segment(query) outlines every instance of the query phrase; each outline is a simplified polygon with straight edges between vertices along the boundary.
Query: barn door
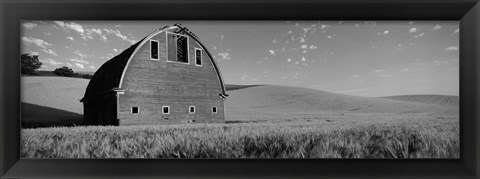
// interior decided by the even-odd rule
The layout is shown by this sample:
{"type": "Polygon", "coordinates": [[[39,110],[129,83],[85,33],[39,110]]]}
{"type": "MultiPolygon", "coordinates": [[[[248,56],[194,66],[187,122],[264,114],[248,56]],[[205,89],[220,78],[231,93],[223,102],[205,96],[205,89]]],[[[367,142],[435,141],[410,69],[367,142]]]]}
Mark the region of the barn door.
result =
{"type": "Polygon", "coordinates": [[[108,96],[105,102],[105,107],[103,110],[103,115],[104,113],[103,120],[103,125],[118,125],[117,114],[117,104],[116,99],[117,99],[115,95],[108,95],[108,96]]]}

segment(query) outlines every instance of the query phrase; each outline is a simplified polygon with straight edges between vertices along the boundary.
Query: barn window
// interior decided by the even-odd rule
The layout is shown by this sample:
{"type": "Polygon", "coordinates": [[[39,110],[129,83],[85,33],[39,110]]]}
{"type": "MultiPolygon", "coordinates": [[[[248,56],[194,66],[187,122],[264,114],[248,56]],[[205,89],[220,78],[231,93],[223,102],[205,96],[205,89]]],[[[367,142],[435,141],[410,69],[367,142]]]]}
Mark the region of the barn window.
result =
{"type": "Polygon", "coordinates": [[[189,112],[190,114],[194,114],[195,112],[195,106],[189,106],[189,112]]]}
{"type": "Polygon", "coordinates": [[[197,48],[195,48],[195,62],[196,66],[202,66],[202,50],[197,48]]]}
{"type": "Polygon", "coordinates": [[[139,112],[139,108],[137,107],[132,107],[131,112],[133,114],[138,114],[139,112]]]}
{"type": "Polygon", "coordinates": [[[167,50],[168,56],[167,61],[172,62],[185,63],[189,64],[188,44],[188,37],[183,35],[175,34],[171,33],[167,33],[167,38],[168,52],[167,50]]]}
{"type": "Polygon", "coordinates": [[[150,45],[151,59],[154,60],[159,60],[159,52],[158,50],[159,46],[159,42],[155,40],[150,40],[150,45]]]}
{"type": "Polygon", "coordinates": [[[162,106],[162,114],[170,114],[170,106],[162,106]]]}
{"type": "Polygon", "coordinates": [[[217,113],[217,108],[218,107],[214,106],[212,108],[212,113],[215,114],[217,113]]]}

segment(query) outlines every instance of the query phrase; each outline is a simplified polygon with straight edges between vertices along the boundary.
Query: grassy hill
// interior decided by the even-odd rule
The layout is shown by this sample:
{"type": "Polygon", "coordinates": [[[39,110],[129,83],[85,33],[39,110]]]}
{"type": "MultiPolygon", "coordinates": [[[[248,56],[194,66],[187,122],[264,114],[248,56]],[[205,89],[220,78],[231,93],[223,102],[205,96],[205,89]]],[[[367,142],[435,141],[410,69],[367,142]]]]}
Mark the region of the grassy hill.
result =
{"type": "MultiPolygon", "coordinates": [[[[21,157],[26,158],[459,158],[459,146],[458,105],[453,105],[429,96],[372,98],[350,96],[297,87],[262,85],[227,85],[229,96],[225,102],[226,124],[211,124],[128,126],[92,126],[26,129],[22,130],[21,157]]],[[[89,80],[76,78],[32,76],[22,78],[22,127],[29,128],[55,126],[75,126],[82,123],[83,106],[79,101],[83,96],[89,80]]]]}
{"type": "Polygon", "coordinates": [[[71,126],[80,124],[83,119],[83,104],[79,101],[83,96],[89,81],[88,79],[64,77],[28,76],[30,77],[21,77],[21,90],[22,112],[22,125],[28,127],[55,126],[71,126]]]}
{"type": "MultiPolygon", "coordinates": [[[[333,93],[298,87],[266,85],[226,85],[229,96],[225,102],[225,111],[227,123],[261,122],[270,121],[283,122],[287,121],[321,119],[332,120],[346,120],[351,119],[360,120],[362,115],[365,120],[376,119],[383,116],[392,116],[396,114],[454,115],[458,115],[458,97],[432,95],[398,96],[380,98],[366,97],[359,97],[333,93]]],[[[25,106],[23,113],[29,114],[23,117],[24,121],[35,121],[46,118],[57,121],[70,117],[77,119],[79,115],[83,114],[83,105],[79,101],[83,96],[88,83],[86,79],[58,77],[30,76],[32,77],[22,77],[22,101],[25,106]],[[50,108],[45,110],[39,107],[50,108]],[[51,112],[56,108],[57,112],[51,112]]]]}
{"type": "Polygon", "coordinates": [[[441,105],[456,106],[460,105],[459,104],[459,98],[458,96],[440,95],[403,95],[399,96],[393,96],[383,97],[381,98],[389,99],[407,101],[412,102],[425,103],[441,105]]]}

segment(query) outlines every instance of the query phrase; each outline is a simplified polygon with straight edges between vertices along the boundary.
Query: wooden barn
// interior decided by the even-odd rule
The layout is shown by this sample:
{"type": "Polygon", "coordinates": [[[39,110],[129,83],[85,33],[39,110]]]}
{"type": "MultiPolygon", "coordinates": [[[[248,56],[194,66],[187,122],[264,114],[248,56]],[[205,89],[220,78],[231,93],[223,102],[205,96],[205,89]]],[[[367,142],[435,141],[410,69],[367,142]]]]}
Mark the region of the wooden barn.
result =
{"type": "Polygon", "coordinates": [[[147,124],[171,124],[194,123],[221,123],[225,122],[224,111],[224,101],[227,96],[221,74],[212,56],[207,49],[192,32],[178,24],[166,26],[155,31],[102,65],[93,76],[89,83],[82,101],[84,106],[84,121],[90,125],[124,125],[147,124]]]}

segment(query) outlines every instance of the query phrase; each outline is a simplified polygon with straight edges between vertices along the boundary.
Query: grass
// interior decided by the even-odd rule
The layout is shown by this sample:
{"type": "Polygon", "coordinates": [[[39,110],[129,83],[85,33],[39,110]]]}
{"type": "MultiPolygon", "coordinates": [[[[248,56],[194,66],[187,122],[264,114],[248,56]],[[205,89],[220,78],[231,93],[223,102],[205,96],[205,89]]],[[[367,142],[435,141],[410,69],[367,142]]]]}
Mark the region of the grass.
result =
{"type": "Polygon", "coordinates": [[[98,126],[28,129],[22,129],[22,148],[21,157],[26,158],[459,158],[459,133],[458,121],[444,120],[434,120],[421,123],[399,122],[378,123],[365,125],[345,125],[341,123],[322,123],[308,122],[286,123],[199,124],[189,125],[148,126],[102,127],[98,126]]]}
{"type": "Polygon", "coordinates": [[[32,129],[22,129],[22,146],[21,157],[26,158],[459,158],[459,118],[458,97],[426,96],[403,96],[393,99],[356,97],[302,88],[262,85],[227,85],[229,96],[225,103],[226,124],[191,124],[185,125],[104,127],[100,126],[82,126],[83,116],[83,106],[79,101],[83,96],[88,80],[81,79],[50,77],[22,77],[22,127],[32,129]]]}

